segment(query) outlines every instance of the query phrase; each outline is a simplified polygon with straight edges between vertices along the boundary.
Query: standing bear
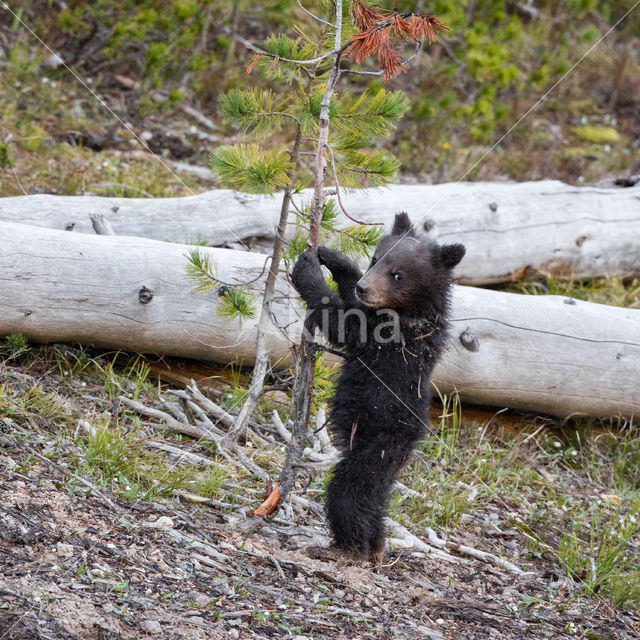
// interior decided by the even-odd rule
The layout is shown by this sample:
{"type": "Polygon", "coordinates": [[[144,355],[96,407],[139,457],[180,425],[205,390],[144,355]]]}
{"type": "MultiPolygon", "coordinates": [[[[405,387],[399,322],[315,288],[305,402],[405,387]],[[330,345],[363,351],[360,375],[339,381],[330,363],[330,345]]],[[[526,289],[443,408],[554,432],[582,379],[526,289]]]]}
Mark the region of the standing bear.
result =
{"type": "Polygon", "coordinates": [[[340,456],[328,486],[326,511],[335,546],[355,558],[377,560],[382,556],[385,539],[383,521],[392,484],[418,441],[426,434],[430,399],[430,376],[445,347],[452,285],[452,270],[464,256],[465,248],[460,244],[440,245],[416,233],[406,213],[398,213],[390,234],[382,238],[364,276],[354,261],[335,250],[321,246],[316,251],[300,253],[292,273],[292,282],[307,305],[312,324],[320,330],[330,343],[341,350],[344,360],[330,410],[331,433],[340,456]],[[339,295],[335,295],[326,284],[320,265],[327,267],[337,285],[339,295]]]}

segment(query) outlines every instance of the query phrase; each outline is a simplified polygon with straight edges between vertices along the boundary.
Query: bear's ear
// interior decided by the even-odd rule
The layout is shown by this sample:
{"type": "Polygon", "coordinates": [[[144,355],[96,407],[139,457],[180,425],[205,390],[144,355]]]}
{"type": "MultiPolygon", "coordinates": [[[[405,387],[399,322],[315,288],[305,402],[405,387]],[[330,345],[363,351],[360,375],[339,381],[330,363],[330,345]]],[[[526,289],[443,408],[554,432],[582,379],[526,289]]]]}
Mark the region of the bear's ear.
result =
{"type": "Polygon", "coordinates": [[[459,243],[449,244],[441,246],[441,258],[443,263],[446,268],[451,269],[455,267],[460,262],[464,256],[466,251],[465,246],[459,243]]]}
{"type": "Polygon", "coordinates": [[[394,224],[390,235],[407,235],[414,236],[414,228],[406,212],[401,212],[396,214],[394,224]]]}

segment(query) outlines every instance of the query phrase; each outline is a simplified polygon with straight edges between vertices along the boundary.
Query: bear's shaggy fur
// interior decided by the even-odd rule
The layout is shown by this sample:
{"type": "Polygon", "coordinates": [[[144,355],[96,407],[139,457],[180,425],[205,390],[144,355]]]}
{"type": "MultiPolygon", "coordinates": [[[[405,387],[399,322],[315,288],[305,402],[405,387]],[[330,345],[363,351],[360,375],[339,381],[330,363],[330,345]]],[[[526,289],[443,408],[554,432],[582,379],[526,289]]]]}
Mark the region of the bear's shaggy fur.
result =
{"type": "Polygon", "coordinates": [[[427,427],[427,411],[430,401],[429,381],[431,373],[445,346],[453,267],[462,259],[465,249],[459,244],[441,246],[416,233],[406,213],[396,214],[393,230],[380,241],[365,275],[354,262],[339,252],[325,247],[299,255],[292,274],[292,282],[306,303],[313,322],[344,355],[340,378],[331,405],[330,420],[332,436],[341,454],[328,487],[326,513],[336,547],[359,559],[380,559],[384,548],[383,521],[391,486],[415,445],[425,434],[427,427]],[[332,293],[324,280],[321,264],[328,268],[337,284],[339,295],[332,293]]]}

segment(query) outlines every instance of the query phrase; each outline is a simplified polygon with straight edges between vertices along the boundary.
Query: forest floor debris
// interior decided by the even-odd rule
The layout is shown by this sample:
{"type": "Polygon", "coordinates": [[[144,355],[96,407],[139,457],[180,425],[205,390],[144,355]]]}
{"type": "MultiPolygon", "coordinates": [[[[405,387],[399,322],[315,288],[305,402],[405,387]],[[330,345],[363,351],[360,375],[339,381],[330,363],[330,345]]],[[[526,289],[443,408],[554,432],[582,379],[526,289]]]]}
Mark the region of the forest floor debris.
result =
{"type": "Polygon", "coordinates": [[[390,507],[390,548],[381,565],[355,564],[336,557],[318,558],[311,548],[327,546],[328,537],[321,506],[324,475],[333,454],[325,437],[309,443],[303,483],[275,515],[263,520],[250,515],[264,496],[265,482],[250,471],[254,465],[273,478],[282,460],[286,429],[286,395],[280,390],[263,399],[250,436],[238,443],[239,456],[217,450],[220,437],[197,409],[210,403],[230,414],[241,397],[241,386],[202,382],[179,388],[144,376],[146,362],[140,357],[123,366],[123,356],[59,346],[35,348],[0,365],[0,565],[0,639],[259,638],[571,638],[626,639],[640,634],[638,525],[640,437],[629,427],[584,426],[572,433],[526,415],[463,411],[452,400],[435,409],[431,422],[436,427],[403,475],[390,507]],[[190,423],[195,432],[206,426],[210,441],[177,434],[173,421],[190,423]],[[140,405],[161,413],[140,418],[140,405]],[[165,429],[144,421],[164,418],[165,429]],[[118,402],[125,395],[135,403],[118,402]]]}

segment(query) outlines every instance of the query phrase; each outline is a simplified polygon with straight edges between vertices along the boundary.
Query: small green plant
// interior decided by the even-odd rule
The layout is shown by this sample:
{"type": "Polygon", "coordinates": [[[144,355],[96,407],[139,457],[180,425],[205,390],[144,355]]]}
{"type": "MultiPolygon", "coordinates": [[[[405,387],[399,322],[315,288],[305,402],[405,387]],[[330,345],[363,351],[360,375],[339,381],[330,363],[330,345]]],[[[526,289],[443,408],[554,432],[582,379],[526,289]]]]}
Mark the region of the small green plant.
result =
{"type": "Polygon", "coordinates": [[[19,360],[29,352],[30,348],[27,338],[22,333],[12,333],[5,337],[4,341],[0,346],[0,357],[6,360],[19,360]]]}
{"type": "Polygon", "coordinates": [[[176,489],[190,490],[194,479],[199,472],[198,467],[186,466],[175,468],[168,465],[163,458],[149,452],[144,438],[134,431],[127,432],[116,426],[109,426],[110,417],[106,414],[94,428],[87,440],[84,459],[86,466],[96,474],[104,484],[111,483],[114,490],[129,499],[140,498],[147,500],[156,497],[170,497],[176,489]]]}
{"type": "Polygon", "coordinates": [[[595,144],[616,144],[620,139],[620,135],[614,127],[587,125],[574,127],[573,132],[582,139],[595,144]]]}
{"type": "Polygon", "coordinates": [[[34,386],[26,391],[19,400],[20,408],[18,414],[24,420],[36,419],[40,425],[52,428],[67,428],[75,424],[75,413],[66,406],[61,396],[54,392],[47,392],[39,386],[34,386]]]}
{"type": "Polygon", "coordinates": [[[55,346],[53,350],[53,357],[58,374],[62,377],[74,377],[84,373],[91,369],[95,364],[87,355],[87,348],[79,345],[77,347],[55,346]]]}
{"type": "Polygon", "coordinates": [[[7,143],[0,143],[0,170],[4,170],[14,168],[15,164],[13,153],[11,146],[7,143]]]}
{"type": "Polygon", "coordinates": [[[209,498],[213,498],[217,497],[225,486],[229,477],[229,471],[222,466],[215,465],[200,473],[194,482],[195,486],[195,491],[198,495],[209,498]]]}
{"type": "Polygon", "coordinates": [[[460,435],[461,415],[461,405],[458,395],[454,393],[450,396],[441,393],[433,382],[433,387],[440,400],[442,411],[439,417],[439,422],[431,434],[426,439],[423,449],[427,455],[441,461],[445,464],[449,464],[453,458],[457,456],[457,446],[460,435]]]}
{"type": "Polygon", "coordinates": [[[105,389],[106,389],[109,399],[112,400],[116,397],[124,392],[124,390],[120,378],[116,372],[113,362],[108,362],[101,370],[103,376],[105,389]]]}
{"type": "Polygon", "coordinates": [[[225,406],[230,409],[237,409],[238,406],[245,402],[247,396],[248,390],[246,385],[243,381],[243,376],[241,363],[231,366],[231,385],[229,390],[223,397],[225,406]]]}
{"type": "Polygon", "coordinates": [[[133,388],[132,392],[133,400],[137,400],[148,378],[150,370],[149,366],[142,360],[142,356],[138,355],[131,364],[124,368],[123,375],[129,382],[133,384],[133,388]]]}

